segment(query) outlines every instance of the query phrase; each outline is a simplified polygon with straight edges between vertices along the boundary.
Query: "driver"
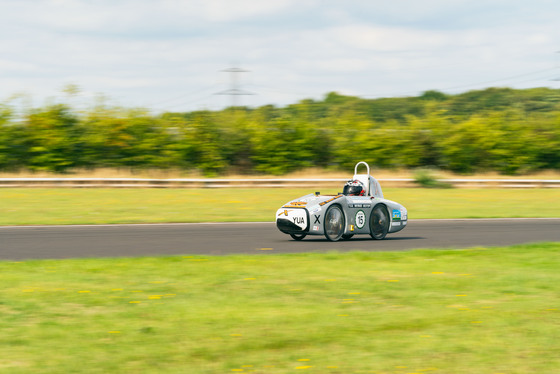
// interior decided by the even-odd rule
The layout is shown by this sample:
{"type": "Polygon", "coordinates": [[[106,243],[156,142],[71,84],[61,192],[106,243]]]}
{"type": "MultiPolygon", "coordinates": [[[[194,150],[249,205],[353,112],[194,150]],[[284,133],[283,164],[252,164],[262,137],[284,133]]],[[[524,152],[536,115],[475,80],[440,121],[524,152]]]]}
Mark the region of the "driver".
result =
{"type": "Polygon", "coordinates": [[[355,180],[349,180],[345,185],[343,190],[343,194],[349,196],[364,196],[365,192],[364,186],[361,181],[355,180]]]}

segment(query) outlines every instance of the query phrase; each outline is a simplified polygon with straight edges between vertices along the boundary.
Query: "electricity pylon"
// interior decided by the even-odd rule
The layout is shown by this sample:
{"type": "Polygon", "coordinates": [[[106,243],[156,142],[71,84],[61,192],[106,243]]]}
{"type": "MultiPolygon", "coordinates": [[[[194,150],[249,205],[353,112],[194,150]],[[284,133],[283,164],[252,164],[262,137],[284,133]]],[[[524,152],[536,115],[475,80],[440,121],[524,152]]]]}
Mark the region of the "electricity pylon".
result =
{"type": "Polygon", "coordinates": [[[222,91],[216,93],[216,95],[229,95],[231,98],[231,106],[235,107],[239,106],[239,101],[238,97],[244,95],[254,95],[254,93],[247,91],[241,89],[240,86],[238,76],[241,73],[248,72],[250,71],[235,67],[227,69],[221,71],[230,73],[230,88],[226,90],[222,91]]]}

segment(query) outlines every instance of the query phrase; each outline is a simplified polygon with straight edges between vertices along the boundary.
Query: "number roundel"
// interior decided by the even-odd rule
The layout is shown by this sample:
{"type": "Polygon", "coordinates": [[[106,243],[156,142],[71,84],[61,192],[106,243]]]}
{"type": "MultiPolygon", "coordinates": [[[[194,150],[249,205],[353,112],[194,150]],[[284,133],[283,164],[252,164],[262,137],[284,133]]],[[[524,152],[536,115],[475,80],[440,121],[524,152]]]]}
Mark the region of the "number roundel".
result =
{"type": "Polygon", "coordinates": [[[358,229],[362,229],[365,225],[366,220],[366,216],[364,212],[361,210],[357,212],[355,218],[356,226],[358,229]]]}

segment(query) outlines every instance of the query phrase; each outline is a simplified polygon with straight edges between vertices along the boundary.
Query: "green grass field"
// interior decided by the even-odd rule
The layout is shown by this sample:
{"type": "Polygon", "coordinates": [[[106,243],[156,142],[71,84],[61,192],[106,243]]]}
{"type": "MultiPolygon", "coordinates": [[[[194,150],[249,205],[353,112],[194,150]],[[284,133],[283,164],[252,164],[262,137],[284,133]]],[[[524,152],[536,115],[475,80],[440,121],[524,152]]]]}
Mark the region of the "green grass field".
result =
{"type": "MultiPolygon", "coordinates": [[[[180,222],[269,221],[273,221],[276,210],[287,201],[312,192],[308,189],[111,189],[2,188],[0,192],[0,225],[78,224],[180,222]]],[[[388,188],[383,190],[386,198],[406,205],[411,219],[426,218],[488,218],[511,217],[560,217],[560,194],[560,190],[548,189],[450,189],[388,188]]],[[[323,194],[337,194],[335,190],[323,190],[323,194]]]]}
{"type": "Polygon", "coordinates": [[[209,257],[193,256],[142,258],[51,260],[0,263],[2,290],[0,300],[0,373],[271,373],[474,373],[479,374],[560,373],[560,244],[544,243],[500,248],[477,248],[462,250],[424,250],[388,253],[340,253],[209,257]]]}
{"type": "MultiPolygon", "coordinates": [[[[427,250],[393,253],[341,253],[213,257],[191,256],[140,258],[48,260],[18,262],[0,261],[0,372],[13,373],[271,373],[477,373],[560,373],[560,344],[558,338],[560,322],[560,243],[550,243],[498,248],[478,248],[462,250],[427,250]]],[[[273,221],[276,209],[287,201],[310,192],[305,189],[8,189],[0,189],[0,225],[252,221],[273,221]]],[[[560,217],[560,190],[384,189],[385,196],[407,206],[410,218],[560,217]]]]}

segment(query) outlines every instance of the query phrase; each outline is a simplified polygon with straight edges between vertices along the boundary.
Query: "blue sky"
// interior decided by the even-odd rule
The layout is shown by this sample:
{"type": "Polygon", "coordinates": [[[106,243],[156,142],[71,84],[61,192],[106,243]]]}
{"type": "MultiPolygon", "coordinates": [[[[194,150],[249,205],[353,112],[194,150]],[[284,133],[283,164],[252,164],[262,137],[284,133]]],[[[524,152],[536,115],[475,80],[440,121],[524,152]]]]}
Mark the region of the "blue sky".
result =
{"type": "Polygon", "coordinates": [[[369,98],[417,95],[431,89],[454,93],[494,86],[560,88],[560,58],[560,2],[553,0],[421,0],[364,1],[350,0],[185,0],[3,0],[0,4],[0,102],[24,101],[39,105],[52,100],[63,100],[62,89],[69,84],[78,85],[80,102],[92,102],[100,93],[116,105],[148,108],[156,112],[223,108],[231,103],[231,96],[215,94],[230,88],[230,74],[222,71],[235,66],[249,71],[237,75],[239,88],[255,95],[239,96],[237,103],[253,107],[270,104],[282,106],[307,98],[320,99],[330,91],[369,98]]]}

